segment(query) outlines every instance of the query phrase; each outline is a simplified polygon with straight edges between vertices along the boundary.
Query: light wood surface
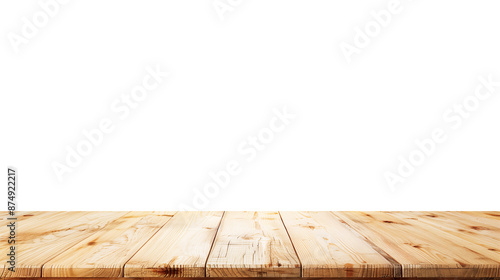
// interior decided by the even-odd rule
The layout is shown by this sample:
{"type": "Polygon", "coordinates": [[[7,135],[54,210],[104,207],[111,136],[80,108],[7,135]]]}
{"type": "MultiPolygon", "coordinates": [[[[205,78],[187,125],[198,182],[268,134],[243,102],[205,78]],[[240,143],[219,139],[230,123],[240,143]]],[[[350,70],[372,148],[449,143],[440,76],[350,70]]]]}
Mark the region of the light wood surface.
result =
{"type": "Polygon", "coordinates": [[[18,220],[8,220],[8,218],[14,218],[6,211],[2,211],[0,214],[1,225],[0,230],[0,244],[4,245],[0,247],[0,253],[2,253],[2,256],[6,256],[4,261],[0,262],[0,277],[6,277],[2,275],[10,275],[6,269],[10,266],[5,262],[7,258],[6,254],[8,253],[10,246],[14,245],[14,246],[19,244],[14,244],[8,243],[9,238],[10,234],[10,229],[6,226],[12,221],[16,221],[16,228],[19,228],[20,225],[25,226],[24,221],[38,214],[39,215],[46,212],[23,212],[19,213],[14,217],[18,220]]]}
{"type": "Polygon", "coordinates": [[[205,264],[222,217],[223,212],[179,212],[160,230],[130,259],[125,266],[125,277],[205,277],[205,264]]]}
{"type": "Polygon", "coordinates": [[[211,253],[207,262],[207,276],[212,277],[300,277],[300,264],[288,235],[278,212],[226,212],[225,214],[211,253]]]}
{"type": "Polygon", "coordinates": [[[175,212],[131,212],[112,222],[106,227],[85,239],[46,263],[43,268],[43,275],[47,277],[119,277],[123,276],[123,268],[126,262],[172,217],[175,212]]]}
{"type": "Polygon", "coordinates": [[[411,217],[402,219],[388,213],[376,212],[335,212],[336,215],[391,256],[402,265],[402,277],[498,277],[499,259],[492,258],[492,252],[483,247],[448,233],[428,224],[419,222],[417,218],[411,217]]]}
{"type": "MultiPolygon", "coordinates": [[[[17,231],[17,262],[15,274],[6,269],[3,270],[2,277],[40,277],[42,274],[42,266],[50,260],[63,252],[85,238],[101,229],[119,217],[125,215],[127,212],[45,212],[20,222],[17,231]]],[[[7,254],[8,246],[2,246],[0,250],[0,255],[4,256],[7,254]]]]}
{"type": "Polygon", "coordinates": [[[292,240],[302,265],[302,277],[394,277],[394,265],[369,244],[359,237],[343,224],[331,212],[281,212],[281,215],[292,240]]]}
{"type": "Polygon", "coordinates": [[[415,221],[415,217],[419,222],[426,223],[446,232],[475,244],[482,246],[491,252],[489,254],[492,258],[497,259],[500,257],[500,250],[497,250],[500,243],[500,222],[490,221],[490,223],[486,223],[479,221],[473,217],[469,217],[464,215],[458,215],[458,216],[451,212],[441,212],[437,214],[432,212],[395,212],[390,214],[405,220],[415,221]]]}
{"type": "Polygon", "coordinates": [[[7,211],[0,214],[1,225],[0,230],[0,255],[5,257],[0,264],[1,278],[24,277],[46,279],[115,279],[131,277],[171,278],[182,277],[187,279],[212,278],[268,278],[353,279],[369,278],[374,279],[473,279],[500,280],[500,212],[250,212],[16,212],[16,273],[9,272],[5,260],[9,251],[7,211]]]}
{"type": "Polygon", "coordinates": [[[459,212],[448,212],[451,214],[457,214],[462,217],[463,216],[470,216],[481,219],[484,218],[489,219],[493,219],[499,221],[500,221],[500,212],[488,211],[480,212],[482,211],[461,211],[459,212]]]}

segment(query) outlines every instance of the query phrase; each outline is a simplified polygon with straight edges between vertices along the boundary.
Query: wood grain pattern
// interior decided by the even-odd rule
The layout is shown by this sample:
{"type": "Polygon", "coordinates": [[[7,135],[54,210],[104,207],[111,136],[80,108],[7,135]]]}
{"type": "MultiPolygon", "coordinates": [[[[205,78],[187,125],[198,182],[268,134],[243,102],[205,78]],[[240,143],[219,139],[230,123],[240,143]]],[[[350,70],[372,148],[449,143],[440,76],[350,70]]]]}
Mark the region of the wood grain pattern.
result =
{"type": "Polygon", "coordinates": [[[403,220],[387,213],[377,212],[333,212],[360,233],[371,240],[374,244],[386,252],[402,265],[402,277],[498,277],[500,263],[491,258],[494,253],[479,245],[475,244],[426,224],[410,219],[403,220]]]}
{"type": "Polygon", "coordinates": [[[123,276],[123,268],[126,262],[173,216],[175,212],[131,212],[112,222],[104,228],[88,237],[48,262],[44,265],[42,273],[44,277],[119,277],[123,276]]]}
{"type": "Polygon", "coordinates": [[[483,218],[492,219],[498,221],[500,221],[500,212],[490,211],[456,211],[448,213],[453,214],[460,216],[461,217],[466,215],[478,218],[483,218]]]}
{"type": "Polygon", "coordinates": [[[450,211],[446,213],[448,213],[454,216],[456,220],[457,219],[468,219],[473,221],[476,222],[487,224],[492,224],[498,227],[500,222],[500,212],[487,212],[469,211],[459,212],[451,211],[450,211]]]}
{"type": "MultiPolygon", "coordinates": [[[[12,217],[8,211],[1,211],[0,214],[1,227],[0,228],[0,242],[3,246],[0,250],[1,253],[7,252],[11,246],[15,246],[16,244],[8,243],[10,235],[10,229],[6,226],[12,221],[7,219],[12,217]]],[[[20,211],[16,213],[16,232],[20,226],[25,226],[25,221],[31,218],[43,214],[47,212],[24,211],[22,212],[20,211]]],[[[0,262],[0,276],[5,274],[8,275],[7,268],[10,266],[6,263],[7,257],[5,254],[5,261],[0,262]]]]}
{"type": "MultiPolygon", "coordinates": [[[[0,263],[0,278],[17,279],[37,279],[118,279],[126,277],[163,278],[181,277],[192,280],[207,277],[218,279],[241,278],[290,279],[300,277],[311,279],[402,279],[414,280],[418,278],[437,279],[500,279],[500,212],[397,212],[159,212],[32,212],[17,212],[16,245],[17,264],[15,273],[8,272],[5,260],[0,263]]],[[[9,234],[7,212],[0,210],[0,244],[7,244],[9,234]]],[[[0,255],[6,256],[10,246],[0,246],[0,255]]]]}
{"type": "Polygon", "coordinates": [[[278,212],[226,212],[222,222],[210,256],[207,262],[207,276],[212,277],[300,277],[300,264],[288,235],[280,217],[278,212]]]}
{"type": "Polygon", "coordinates": [[[223,212],[179,212],[161,229],[130,259],[125,266],[125,277],[205,277],[205,264],[223,214],[223,212]]]}
{"type": "MultiPolygon", "coordinates": [[[[65,219],[68,217],[66,212],[41,212],[31,212],[27,213],[23,212],[19,212],[15,215],[18,216],[18,222],[15,229],[16,233],[16,257],[19,261],[19,256],[23,254],[19,249],[22,243],[24,238],[23,229],[28,229],[33,230],[42,223],[47,221],[50,219],[59,220],[63,218],[65,219]]],[[[24,263],[19,266],[19,263],[16,264],[17,270],[22,270],[15,273],[13,273],[7,270],[7,265],[3,262],[1,262],[2,268],[2,272],[1,277],[13,277],[18,276],[22,277],[24,276],[28,277],[36,275],[41,276],[41,270],[38,270],[37,267],[25,267],[24,263]]],[[[1,234],[0,240],[3,244],[7,244],[7,234],[8,228],[5,226],[1,226],[1,234]]],[[[0,254],[5,255],[9,251],[10,246],[2,246],[0,249],[0,254]]],[[[8,212],[3,212],[2,221],[5,225],[9,224],[8,218],[8,212]]],[[[71,217],[80,217],[86,214],[83,212],[72,212],[71,217]]],[[[34,248],[34,251],[40,249],[34,248]]]]}
{"type": "MultiPolygon", "coordinates": [[[[1,277],[42,277],[42,266],[48,261],[66,250],[83,239],[101,229],[108,224],[119,217],[127,213],[125,212],[46,212],[26,220],[21,224],[18,230],[18,260],[15,273],[9,271],[4,269],[1,277]]],[[[8,249],[5,245],[0,248],[0,254],[5,255],[8,249]]]]}
{"type": "Polygon", "coordinates": [[[462,215],[457,216],[453,213],[449,212],[441,212],[437,213],[433,212],[392,212],[388,214],[398,217],[403,220],[410,220],[411,223],[416,221],[428,224],[436,228],[473,243],[484,247],[492,252],[489,256],[496,261],[500,261],[500,221],[491,220],[486,223],[477,220],[473,217],[469,217],[462,215]]]}
{"type": "Polygon", "coordinates": [[[302,265],[302,277],[394,277],[394,266],[369,244],[360,238],[344,225],[332,213],[326,212],[281,212],[284,223],[292,240],[302,265]]]}
{"type": "MultiPolygon", "coordinates": [[[[41,214],[48,213],[45,211],[19,211],[15,213],[18,220],[24,220],[35,215],[35,214],[39,215],[41,214]]],[[[8,217],[13,217],[11,216],[10,216],[8,211],[0,211],[0,220],[2,221],[6,221],[8,217]]]]}

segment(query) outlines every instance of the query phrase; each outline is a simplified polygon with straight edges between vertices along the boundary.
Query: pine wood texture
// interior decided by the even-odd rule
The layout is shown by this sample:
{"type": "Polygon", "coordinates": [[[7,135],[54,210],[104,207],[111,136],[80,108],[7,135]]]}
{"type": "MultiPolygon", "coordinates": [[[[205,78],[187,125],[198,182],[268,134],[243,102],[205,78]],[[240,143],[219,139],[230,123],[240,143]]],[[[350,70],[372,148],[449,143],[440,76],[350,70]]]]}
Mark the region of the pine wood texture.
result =
{"type": "Polygon", "coordinates": [[[5,261],[9,252],[7,212],[0,212],[0,219],[3,224],[0,229],[0,254],[4,260],[0,262],[0,278],[81,279],[117,279],[131,277],[200,279],[198,278],[290,278],[331,279],[335,278],[406,279],[500,279],[500,212],[242,212],[18,212],[16,224],[16,253],[17,261],[15,273],[10,272],[5,261]]]}
{"type": "Polygon", "coordinates": [[[205,265],[222,217],[223,212],[179,212],[160,230],[130,259],[125,266],[125,277],[205,277],[205,265]]]}
{"type": "MultiPolygon", "coordinates": [[[[117,218],[127,213],[125,212],[47,212],[36,214],[25,220],[18,223],[16,244],[18,261],[15,274],[4,268],[2,277],[41,277],[42,273],[42,266],[50,260],[87,237],[103,228],[117,218]]],[[[8,246],[2,246],[0,249],[0,256],[6,256],[8,250],[8,246]]]]}
{"type": "MultiPolygon", "coordinates": [[[[406,214],[394,214],[379,212],[336,212],[335,214],[392,257],[402,265],[402,277],[499,277],[500,258],[497,254],[478,244],[473,243],[422,221],[408,213],[408,216],[400,217],[406,214]]],[[[442,213],[436,212],[430,215],[438,216],[442,213]]]]}
{"type": "Polygon", "coordinates": [[[343,224],[331,212],[281,212],[283,221],[286,226],[302,264],[302,277],[395,277],[394,265],[368,243],[359,237],[343,224]]]}
{"type": "Polygon", "coordinates": [[[112,222],[106,227],[83,240],[46,263],[43,268],[43,275],[47,277],[119,277],[123,276],[123,269],[126,262],[170,219],[175,212],[130,212],[112,222]]]}
{"type": "Polygon", "coordinates": [[[278,212],[226,212],[225,214],[211,253],[207,262],[207,276],[212,277],[300,277],[300,264],[288,235],[278,212]]]}
{"type": "Polygon", "coordinates": [[[8,218],[12,218],[12,216],[9,216],[7,211],[2,211],[4,212],[0,212],[0,218],[2,225],[0,228],[0,244],[4,245],[0,247],[0,253],[6,256],[4,261],[0,262],[0,278],[9,276],[13,274],[7,271],[8,266],[5,261],[9,258],[6,255],[10,247],[14,245],[14,246],[19,244],[12,244],[8,242],[10,235],[10,229],[6,226],[12,221],[16,221],[17,225],[21,222],[26,220],[36,215],[36,214],[41,215],[47,212],[27,212],[25,211],[19,214],[15,218],[18,220],[8,220],[8,218]]]}

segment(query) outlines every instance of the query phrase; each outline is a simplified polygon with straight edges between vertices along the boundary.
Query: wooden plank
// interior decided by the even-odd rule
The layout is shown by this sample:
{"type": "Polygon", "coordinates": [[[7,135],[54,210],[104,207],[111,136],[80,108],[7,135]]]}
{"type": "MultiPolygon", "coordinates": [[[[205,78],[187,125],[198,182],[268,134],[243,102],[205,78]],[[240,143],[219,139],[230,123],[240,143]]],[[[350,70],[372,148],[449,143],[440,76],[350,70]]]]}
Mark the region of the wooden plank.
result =
{"type": "Polygon", "coordinates": [[[472,218],[480,222],[486,223],[488,224],[493,223],[497,225],[500,221],[500,211],[488,211],[484,212],[476,211],[462,211],[458,212],[452,211],[454,212],[448,212],[453,215],[458,216],[461,218],[463,217],[467,217],[472,218]]]}
{"type": "MultiPolygon", "coordinates": [[[[42,222],[48,223],[49,219],[58,219],[65,216],[65,212],[52,212],[41,211],[37,212],[17,212],[18,222],[15,229],[16,239],[15,249],[16,257],[16,267],[19,268],[19,256],[23,254],[20,251],[20,245],[23,240],[23,229],[32,229],[38,225],[42,222]]],[[[1,233],[0,240],[1,244],[8,244],[7,241],[8,237],[7,233],[9,230],[6,226],[2,226],[0,233],[1,233]]],[[[2,268],[0,276],[6,277],[13,274],[7,270],[8,264],[0,261],[2,268]]],[[[7,254],[10,250],[10,246],[0,247],[0,252],[2,255],[7,254]]],[[[8,216],[8,212],[3,212],[6,214],[1,217],[3,223],[8,224],[7,218],[8,216]]],[[[74,212],[74,217],[80,217],[84,215],[84,212],[74,212]]],[[[35,273],[37,272],[29,270],[30,272],[35,273]]],[[[15,274],[19,276],[19,273],[15,274]]]]}
{"type": "Polygon", "coordinates": [[[442,238],[446,238],[453,241],[463,247],[474,251],[498,263],[498,267],[500,268],[500,246],[499,236],[500,229],[496,227],[496,234],[495,231],[495,227],[489,225],[483,226],[483,224],[474,223],[477,225],[468,224],[474,221],[472,221],[462,215],[455,216],[449,212],[427,212],[423,217],[419,218],[415,216],[415,212],[407,212],[403,213],[397,212],[386,212],[389,216],[397,217],[415,227],[424,228],[428,232],[432,232],[442,236],[442,238]],[[493,237],[479,236],[480,232],[488,233],[493,237]],[[441,219],[443,222],[433,223],[429,219],[441,219]],[[453,225],[453,223],[459,223],[460,220],[466,223],[461,226],[453,225]],[[468,231],[467,229],[470,229],[474,231],[468,231]]]}
{"type": "Polygon", "coordinates": [[[124,277],[205,277],[205,264],[223,214],[223,212],[179,212],[144,245],[125,265],[124,277]]]}
{"type": "MultiPolygon", "coordinates": [[[[18,231],[19,233],[19,227],[34,226],[34,224],[38,223],[37,219],[39,219],[45,216],[52,216],[51,212],[24,211],[22,212],[16,212],[16,216],[17,220],[15,220],[16,224],[16,234],[19,238],[18,231]],[[31,221],[27,223],[27,219],[31,219],[31,221]]],[[[0,244],[8,244],[10,229],[6,226],[12,221],[7,219],[13,217],[9,215],[7,211],[3,211],[0,217],[2,224],[0,228],[0,244]]],[[[0,265],[4,265],[1,261],[0,265]]]]}
{"type": "Polygon", "coordinates": [[[491,219],[492,223],[487,223],[479,222],[472,217],[468,217],[464,215],[456,215],[450,212],[390,212],[389,214],[397,217],[403,220],[412,220],[409,222],[417,221],[428,224],[436,228],[478,245],[482,246],[493,252],[491,256],[495,261],[500,262],[500,223],[491,219]]]}
{"type": "MultiPolygon", "coordinates": [[[[241,278],[225,277],[211,277],[210,280],[233,280],[237,279],[252,280],[264,280],[262,279],[271,280],[322,280],[403,280],[401,279],[408,280],[500,280],[497,278],[466,278],[462,277],[446,278],[438,278],[434,277],[420,278],[413,277],[409,278],[402,278],[398,277],[394,278],[365,278],[361,277],[333,278],[307,277],[298,278],[296,277],[248,277],[241,278]]],[[[137,278],[111,277],[73,277],[69,278],[53,277],[44,277],[24,278],[8,278],[8,280],[68,280],[66,279],[75,280],[160,280],[180,280],[178,279],[187,280],[207,280],[207,278],[199,277],[184,277],[180,278],[164,277],[166,278],[158,277],[137,278]]]]}
{"type": "Polygon", "coordinates": [[[411,219],[403,220],[387,213],[375,212],[333,212],[339,217],[364,236],[391,256],[402,265],[402,277],[499,277],[499,263],[490,257],[495,255],[485,248],[430,226],[411,219]]]}
{"type": "MultiPolygon", "coordinates": [[[[30,217],[36,214],[41,214],[46,212],[38,211],[16,211],[14,217],[17,217],[19,221],[19,219],[25,219],[30,217]]],[[[8,211],[0,211],[0,220],[2,221],[6,221],[8,217],[11,217],[8,211]]]]}
{"type": "MultiPolygon", "coordinates": [[[[42,266],[48,261],[88,236],[92,234],[108,224],[117,218],[127,213],[125,212],[48,212],[30,218],[20,224],[18,235],[17,253],[18,261],[15,274],[5,269],[3,271],[1,277],[41,277],[42,271],[42,266]]],[[[3,245],[0,249],[0,255],[6,255],[9,248],[3,245]]]]}
{"type": "Polygon", "coordinates": [[[281,212],[281,216],[302,264],[302,277],[394,277],[396,267],[373,247],[344,225],[331,212],[281,212]]]}
{"type": "MultiPolygon", "coordinates": [[[[333,278],[307,277],[298,278],[296,277],[247,277],[240,278],[226,277],[211,277],[210,280],[233,280],[237,279],[250,280],[264,280],[262,279],[271,280],[322,280],[403,280],[401,279],[408,280],[500,280],[497,278],[466,278],[462,277],[446,278],[438,278],[434,277],[420,278],[413,277],[409,278],[402,278],[398,277],[394,278],[365,278],[361,277],[333,278]]],[[[8,280],[78,280],[160,280],[180,280],[178,279],[187,280],[207,280],[207,278],[199,277],[184,277],[180,278],[164,277],[166,278],[158,277],[137,278],[111,277],[73,277],[69,278],[53,277],[44,277],[24,278],[8,278],[8,280]]]]}
{"type": "Polygon", "coordinates": [[[500,211],[456,211],[458,212],[453,212],[459,214],[463,213],[471,215],[478,215],[487,217],[493,219],[500,220],[500,211]]]}
{"type": "MultiPolygon", "coordinates": [[[[227,212],[223,218],[222,212],[182,212],[171,218],[172,213],[136,212],[17,212],[17,270],[15,274],[9,273],[5,262],[0,263],[1,277],[72,277],[87,277],[116,279],[120,277],[183,277],[193,279],[197,277],[265,277],[272,278],[315,277],[334,278],[338,277],[384,279],[401,276],[409,279],[417,277],[436,278],[477,278],[500,277],[500,227],[499,212],[283,212],[282,217],[276,212],[227,212]]],[[[7,244],[8,228],[4,225],[0,230],[0,243],[7,244]]],[[[0,218],[7,225],[7,212],[2,211],[0,218]]],[[[0,254],[8,254],[8,246],[0,246],[0,254]]]]}
{"type": "Polygon", "coordinates": [[[209,258],[207,262],[207,277],[300,277],[300,263],[284,226],[278,212],[226,212],[220,227],[209,258]]]}
{"type": "MultiPolygon", "coordinates": [[[[7,252],[9,247],[19,245],[14,243],[9,243],[10,229],[7,225],[12,221],[7,219],[11,217],[8,211],[0,211],[0,218],[1,222],[0,231],[0,244],[4,245],[7,252]]],[[[25,220],[47,213],[46,212],[24,211],[16,211],[15,216],[18,219],[14,221],[16,225],[15,234],[17,235],[14,241],[10,241],[13,242],[19,238],[18,234],[19,230],[19,227],[25,226],[25,220]]],[[[3,275],[5,269],[5,274],[9,266],[6,262],[8,257],[5,254],[5,261],[0,262],[0,275],[3,275]]],[[[1,249],[0,252],[4,253],[1,249]]],[[[18,251],[18,249],[15,250],[18,251]]]]}
{"type": "Polygon", "coordinates": [[[88,237],[48,262],[43,267],[42,275],[45,277],[122,277],[124,264],[173,216],[175,212],[131,212],[112,222],[104,228],[88,237]]]}

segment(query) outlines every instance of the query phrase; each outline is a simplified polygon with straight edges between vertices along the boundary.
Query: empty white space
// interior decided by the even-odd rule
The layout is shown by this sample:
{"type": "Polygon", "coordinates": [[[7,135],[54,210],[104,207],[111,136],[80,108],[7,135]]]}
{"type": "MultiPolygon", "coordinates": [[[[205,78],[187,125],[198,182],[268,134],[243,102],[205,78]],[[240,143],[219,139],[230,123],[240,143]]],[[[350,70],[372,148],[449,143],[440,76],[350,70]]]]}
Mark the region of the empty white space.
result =
{"type": "Polygon", "coordinates": [[[386,183],[383,172],[398,170],[398,156],[406,156],[416,147],[413,141],[429,136],[435,127],[448,127],[441,116],[446,110],[474,92],[479,76],[491,74],[500,82],[500,1],[401,1],[402,10],[348,63],[339,46],[341,42],[353,43],[357,27],[363,29],[373,18],[370,12],[385,9],[390,1],[275,0],[271,1],[244,0],[220,18],[211,1],[173,1],[73,0],[62,6],[56,15],[15,53],[8,34],[21,34],[24,17],[30,19],[41,9],[38,1],[0,1],[0,172],[5,188],[0,194],[0,203],[7,200],[7,166],[18,167],[18,202],[20,210],[178,210],[181,204],[192,204],[195,193],[212,180],[208,173],[223,170],[229,161],[235,159],[242,164],[242,171],[203,208],[222,210],[499,210],[500,180],[500,90],[486,101],[456,130],[448,130],[449,139],[393,192],[386,183]],[[64,163],[68,146],[73,147],[84,138],[82,131],[97,128],[101,119],[111,117],[117,126],[60,183],[52,167],[54,161],[64,163]],[[159,65],[171,75],[122,121],[109,107],[122,94],[127,94],[147,76],[146,67],[159,65]],[[296,116],[251,162],[238,152],[238,146],[267,126],[274,115],[272,110],[285,107],[296,116]]]}

